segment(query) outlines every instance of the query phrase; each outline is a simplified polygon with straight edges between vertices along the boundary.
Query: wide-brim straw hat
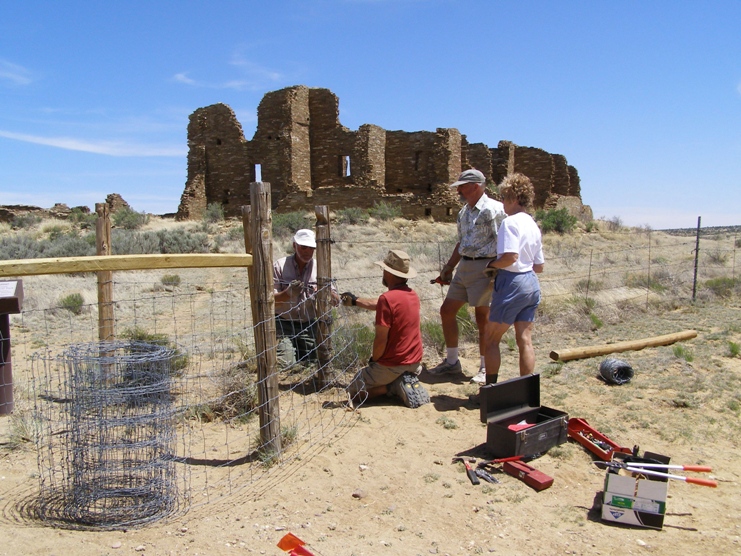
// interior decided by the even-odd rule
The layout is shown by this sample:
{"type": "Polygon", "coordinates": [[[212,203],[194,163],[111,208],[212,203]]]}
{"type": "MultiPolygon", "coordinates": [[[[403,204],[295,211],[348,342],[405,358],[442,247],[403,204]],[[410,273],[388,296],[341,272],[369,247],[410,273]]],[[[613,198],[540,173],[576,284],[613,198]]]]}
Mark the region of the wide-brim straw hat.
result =
{"type": "Polygon", "coordinates": [[[410,257],[406,252],[398,250],[390,250],[384,260],[374,262],[385,270],[394,275],[405,279],[413,278],[417,276],[416,270],[410,267],[410,257]]]}

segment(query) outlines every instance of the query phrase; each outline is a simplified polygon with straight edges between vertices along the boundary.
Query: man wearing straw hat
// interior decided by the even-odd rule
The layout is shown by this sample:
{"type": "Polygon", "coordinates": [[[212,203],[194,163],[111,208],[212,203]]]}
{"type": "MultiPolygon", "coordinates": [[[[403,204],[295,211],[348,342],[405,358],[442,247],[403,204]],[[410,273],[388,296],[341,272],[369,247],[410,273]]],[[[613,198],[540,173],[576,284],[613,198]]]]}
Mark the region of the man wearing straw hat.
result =
{"type": "Polygon", "coordinates": [[[376,262],[383,270],[382,284],[389,290],[376,299],[360,298],[348,291],[341,295],[343,305],[360,307],[367,310],[375,310],[375,334],[371,359],[368,366],[359,371],[347,388],[352,401],[361,401],[389,394],[399,397],[407,407],[416,408],[430,401],[429,394],[419,381],[418,376],[422,369],[421,363],[423,352],[420,324],[420,301],[418,296],[407,284],[407,280],[417,275],[416,270],[410,267],[410,256],[402,250],[390,250],[383,261],[376,262]]]}

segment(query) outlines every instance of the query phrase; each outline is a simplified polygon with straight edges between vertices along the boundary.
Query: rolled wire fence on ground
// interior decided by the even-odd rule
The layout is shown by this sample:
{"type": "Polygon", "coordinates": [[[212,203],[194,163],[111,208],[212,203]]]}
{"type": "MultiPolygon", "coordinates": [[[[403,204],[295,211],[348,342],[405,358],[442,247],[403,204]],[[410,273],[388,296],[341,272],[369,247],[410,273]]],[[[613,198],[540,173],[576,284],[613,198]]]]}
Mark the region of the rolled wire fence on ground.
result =
{"type": "MultiPolygon", "coordinates": [[[[70,527],[117,527],[137,525],[227,500],[255,499],[297,470],[296,461],[313,456],[347,431],[359,414],[347,410],[345,387],[367,360],[373,333],[374,313],[340,305],[317,317],[330,324],[327,341],[330,354],[328,382],[316,382],[317,362],[307,360],[279,370],[278,397],[268,401],[278,408],[282,450],[278,453],[260,440],[257,360],[246,273],[243,269],[186,269],[178,286],[163,286],[160,273],[149,271],[127,273],[114,283],[116,345],[98,345],[97,304],[89,303],[76,313],[52,303],[43,306],[34,293],[37,277],[26,278],[26,306],[20,315],[11,315],[16,389],[27,393],[17,397],[16,412],[33,414],[39,458],[40,494],[32,512],[36,518],[70,527]],[[140,375],[131,359],[156,357],[161,349],[170,356],[161,372],[140,375]]],[[[548,237],[546,243],[546,270],[540,277],[544,305],[590,301],[593,310],[619,303],[647,304],[665,294],[690,300],[696,287],[703,296],[705,281],[722,278],[736,283],[738,241],[734,233],[705,234],[699,239],[648,232],[626,234],[604,235],[600,247],[583,248],[572,236],[548,237]]],[[[455,241],[336,242],[333,247],[333,286],[340,292],[349,290],[365,298],[382,294],[381,270],[372,262],[382,260],[390,247],[407,251],[419,276],[410,282],[421,298],[423,321],[435,322],[447,288],[430,283],[449,256],[455,241]],[[366,255],[360,261],[355,254],[361,246],[366,255]]],[[[95,278],[89,275],[74,279],[77,288],[95,292],[95,278]]],[[[437,357],[440,346],[425,346],[426,357],[437,357]]]]}

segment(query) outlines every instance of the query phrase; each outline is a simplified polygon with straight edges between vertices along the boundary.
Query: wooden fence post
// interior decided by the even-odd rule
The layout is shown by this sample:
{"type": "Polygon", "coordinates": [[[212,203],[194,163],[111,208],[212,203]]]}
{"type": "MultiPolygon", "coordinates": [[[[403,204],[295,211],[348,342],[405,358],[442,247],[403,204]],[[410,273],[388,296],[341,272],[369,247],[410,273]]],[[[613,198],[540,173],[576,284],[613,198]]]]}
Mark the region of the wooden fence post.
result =
{"type": "MultiPolygon", "coordinates": [[[[252,243],[251,218],[251,206],[247,205],[241,207],[242,215],[244,241],[245,245],[245,252],[251,256],[253,252],[252,243]]],[[[247,267],[248,283],[253,328],[258,321],[257,304],[251,301],[256,299],[255,290],[255,269],[254,263],[247,267]]]]}
{"type": "Polygon", "coordinates": [[[329,211],[327,206],[315,206],[315,213],[317,221],[316,230],[317,248],[316,252],[317,270],[317,286],[318,290],[317,309],[318,322],[317,331],[317,352],[319,364],[318,377],[318,387],[326,387],[331,380],[331,375],[329,371],[329,364],[331,360],[331,331],[332,317],[331,312],[332,308],[331,297],[331,240],[329,218],[329,211]]]}
{"type": "Polygon", "coordinates": [[[249,242],[252,249],[254,285],[250,284],[250,302],[256,306],[253,310],[253,327],[257,354],[258,376],[257,386],[259,409],[261,448],[273,454],[280,454],[282,450],[280,431],[279,390],[278,386],[273,281],[271,195],[270,184],[266,182],[252,182],[250,188],[251,217],[250,226],[251,239],[249,242]]]}
{"type": "MultiPolygon", "coordinates": [[[[97,276],[98,310],[99,341],[115,340],[114,319],[113,288],[113,271],[98,271],[97,276]]],[[[98,218],[96,222],[96,252],[97,256],[106,255],[111,255],[111,223],[108,203],[96,203],[95,208],[98,218]]]]}

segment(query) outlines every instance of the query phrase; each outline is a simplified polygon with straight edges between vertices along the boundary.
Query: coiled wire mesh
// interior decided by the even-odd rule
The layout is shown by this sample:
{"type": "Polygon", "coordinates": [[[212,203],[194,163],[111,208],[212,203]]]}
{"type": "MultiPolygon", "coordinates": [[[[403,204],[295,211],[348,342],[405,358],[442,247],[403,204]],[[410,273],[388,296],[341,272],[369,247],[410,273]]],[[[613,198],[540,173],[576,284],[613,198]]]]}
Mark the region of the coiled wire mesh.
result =
{"type": "Polygon", "coordinates": [[[38,356],[49,371],[44,386],[47,390],[38,396],[42,411],[37,412],[41,426],[41,447],[47,450],[40,454],[41,485],[38,509],[41,518],[97,527],[117,528],[150,522],[171,514],[179,507],[175,452],[175,414],[171,384],[173,374],[186,356],[180,349],[136,341],[113,341],[72,345],[57,357],[38,356]]]}

